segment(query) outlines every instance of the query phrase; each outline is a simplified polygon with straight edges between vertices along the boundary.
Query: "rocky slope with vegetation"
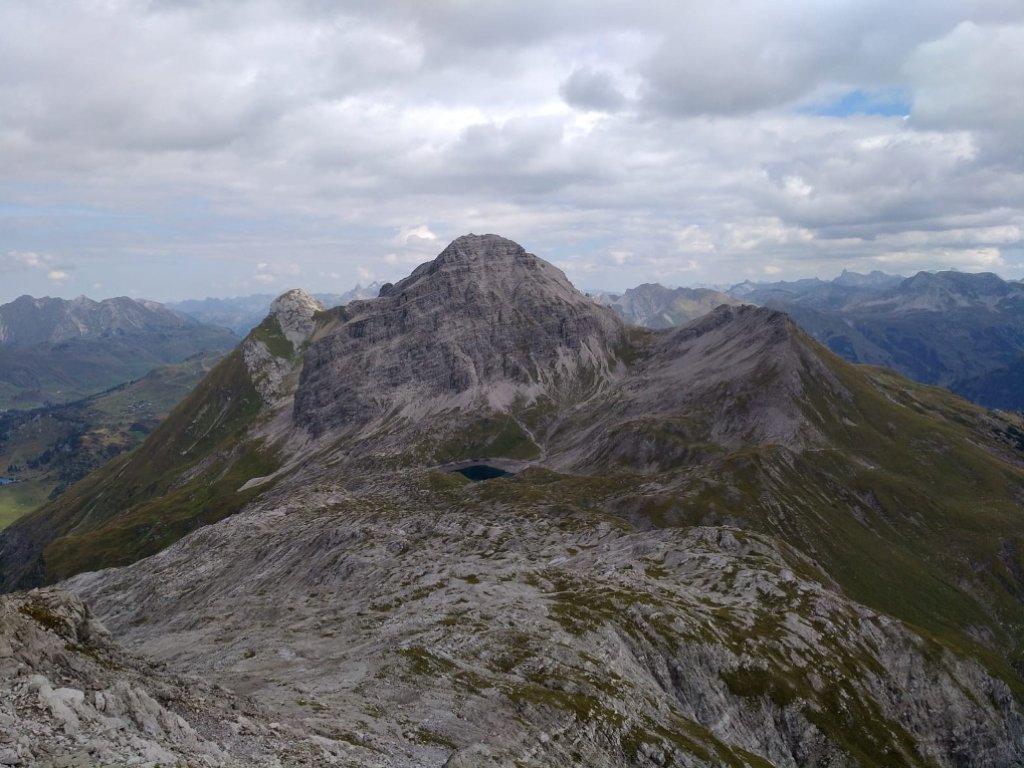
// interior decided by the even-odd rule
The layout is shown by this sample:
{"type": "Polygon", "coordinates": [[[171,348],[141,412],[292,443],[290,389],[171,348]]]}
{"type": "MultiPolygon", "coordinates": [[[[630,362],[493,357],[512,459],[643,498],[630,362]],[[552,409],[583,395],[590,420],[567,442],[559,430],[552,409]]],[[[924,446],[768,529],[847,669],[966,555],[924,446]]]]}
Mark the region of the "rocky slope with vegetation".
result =
{"type": "Polygon", "coordinates": [[[744,300],[786,311],[807,331],[850,362],[888,366],[922,383],[942,385],[985,406],[1024,411],[1024,378],[1014,375],[1024,364],[1024,286],[989,273],[923,272],[895,283],[880,274],[875,280],[802,281],[761,285],[741,285],[732,290],[744,300]]]}
{"type": "Polygon", "coordinates": [[[661,331],[637,328],[576,292],[557,270],[501,237],[466,236],[375,299],[324,312],[302,292],[291,292],[136,451],[115,461],[0,535],[0,571],[7,589],[66,579],[119,637],[176,671],[192,670],[255,698],[283,721],[354,750],[338,759],[358,766],[487,765],[1002,766],[1024,760],[1022,715],[1024,424],[886,371],[842,362],[777,310],[725,306],[685,326],[661,331]],[[517,474],[474,484],[448,470],[474,463],[498,465],[517,474]]]}
{"type": "Polygon", "coordinates": [[[257,703],[197,678],[175,675],[122,649],[76,596],[53,589],[0,597],[0,765],[63,768],[122,765],[159,766],[177,765],[243,768],[250,766],[320,766],[334,761],[333,754],[347,747],[271,721],[257,703]]]}

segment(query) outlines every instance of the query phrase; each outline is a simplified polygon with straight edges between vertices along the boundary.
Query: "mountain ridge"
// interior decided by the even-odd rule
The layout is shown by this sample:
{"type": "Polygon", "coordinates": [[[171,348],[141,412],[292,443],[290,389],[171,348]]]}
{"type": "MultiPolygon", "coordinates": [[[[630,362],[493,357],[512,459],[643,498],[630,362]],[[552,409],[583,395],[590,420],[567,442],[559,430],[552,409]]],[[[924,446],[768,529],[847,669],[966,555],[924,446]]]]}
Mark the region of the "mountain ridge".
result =
{"type": "Polygon", "coordinates": [[[353,760],[395,765],[502,765],[530,755],[541,764],[844,765],[960,766],[964,754],[995,767],[1021,759],[1021,661],[1024,424],[886,371],[844,363],[777,309],[723,306],[687,325],[658,331],[636,327],[575,291],[555,268],[498,236],[466,236],[376,298],[321,312],[301,293],[289,294],[138,449],[71,488],[62,500],[0,535],[0,568],[6,589],[65,578],[118,634],[170,665],[226,680],[325,738],[354,743],[353,760]],[[456,463],[515,460],[516,476],[476,483],[446,471],[456,463]],[[358,739],[342,724],[365,720],[358,739]]]}
{"type": "Polygon", "coordinates": [[[175,312],[156,302],[119,297],[96,301],[83,296],[70,300],[24,295],[7,304],[0,305],[0,345],[15,348],[44,343],[58,343],[74,339],[94,339],[113,334],[121,335],[156,330],[169,330],[200,325],[197,321],[181,313],[175,312]]]}

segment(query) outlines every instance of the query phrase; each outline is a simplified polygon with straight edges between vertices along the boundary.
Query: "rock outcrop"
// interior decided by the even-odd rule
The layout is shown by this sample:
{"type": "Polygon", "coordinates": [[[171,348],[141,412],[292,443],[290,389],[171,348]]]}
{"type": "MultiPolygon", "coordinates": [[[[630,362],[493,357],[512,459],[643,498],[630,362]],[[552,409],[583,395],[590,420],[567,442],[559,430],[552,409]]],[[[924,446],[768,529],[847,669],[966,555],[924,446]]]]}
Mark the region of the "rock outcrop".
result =
{"type": "Polygon", "coordinates": [[[250,378],[266,404],[274,405],[281,396],[289,393],[295,387],[287,385],[287,378],[302,361],[296,358],[300,348],[310,337],[315,327],[314,316],[323,309],[320,303],[311,295],[300,289],[293,289],[281,295],[272,302],[269,316],[246,337],[241,346],[242,355],[250,378]]]}
{"type": "Polygon", "coordinates": [[[359,764],[409,768],[428,766],[580,765],[601,766],[844,765],[967,766],[1006,766],[1021,760],[1024,723],[1009,688],[973,661],[956,656],[893,619],[846,598],[815,563],[774,539],[727,527],[634,531],[615,518],[589,516],[582,505],[553,510],[544,495],[553,479],[543,475],[467,486],[426,476],[396,484],[376,481],[360,492],[300,491],[197,533],[156,557],[128,568],[78,576],[67,585],[97,607],[118,635],[173,669],[193,669],[253,695],[319,734],[355,744],[359,764]]]}
{"type": "Polygon", "coordinates": [[[271,304],[270,315],[276,319],[286,337],[296,349],[310,337],[315,326],[314,315],[324,309],[317,299],[302,289],[292,289],[277,297],[271,304]]]}
{"type": "Polygon", "coordinates": [[[283,759],[288,765],[323,765],[332,757],[327,739],[318,744],[292,727],[268,722],[256,703],[199,679],[173,675],[124,651],[75,595],[59,590],[49,589],[0,597],[0,765],[45,768],[69,768],[105,765],[167,766],[280,766],[283,759]]]}

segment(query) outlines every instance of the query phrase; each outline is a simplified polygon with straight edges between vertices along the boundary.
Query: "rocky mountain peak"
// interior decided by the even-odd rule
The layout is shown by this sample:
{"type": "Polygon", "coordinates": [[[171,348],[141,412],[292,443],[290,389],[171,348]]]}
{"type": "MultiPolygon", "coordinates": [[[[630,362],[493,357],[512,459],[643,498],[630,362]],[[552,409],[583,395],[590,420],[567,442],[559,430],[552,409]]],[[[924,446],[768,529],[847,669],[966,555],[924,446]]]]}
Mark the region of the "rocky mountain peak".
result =
{"type": "Polygon", "coordinates": [[[271,305],[270,314],[276,318],[284,334],[292,344],[296,348],[308,339],[313,330],[315,313],[324,310],[319,301],[305,290],[296,288],[288,291],[276,298],[271,305]]]}
{"type": "Polygon", "coordinates": [[[598,306],[576,290],[559,269],[527,252],[516,243],[495,235],[467,235],[454,240],[436,259],[415,269],[409,277],[383,288],[377,300],[357,301],[331,312],[337,321],[323,328],[309,348],[295,400],[295,420],[315,433],[393,413],[412,414],[467,406],[472,402],[488,402],[496,408],[520,396],[529,401],[581,367],[605,371],[613,364],[611,352],[625,327],[610,309],[598,306]]]}
{"type": "Polygon", "coordinates": [[[470,234],[459,237],[450,244],[432,261],[419,266],[407,277],[394,284],[381,288],[381,296],[459,291],[477,301],[484,297],[521,300],[527,294],[537,297],[544,295],[548,298],[577,305],[590,303],[568,280],[562,272],[549,263],[528,252],[516,242],[494,234],[477,235],[470,234]]]}

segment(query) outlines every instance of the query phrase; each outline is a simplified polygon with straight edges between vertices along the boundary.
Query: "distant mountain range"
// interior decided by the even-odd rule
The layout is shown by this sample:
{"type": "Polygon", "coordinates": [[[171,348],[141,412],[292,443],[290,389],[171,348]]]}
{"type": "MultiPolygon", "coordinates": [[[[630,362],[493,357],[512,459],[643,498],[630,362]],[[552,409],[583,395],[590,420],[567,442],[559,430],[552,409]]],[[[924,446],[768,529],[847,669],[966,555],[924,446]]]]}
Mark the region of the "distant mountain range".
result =
{"type": "MultiPolygon", "coordinates": [[[[166,306],[207,324],[225,327],[242,337],[259,324],[267,315],[275,296],[270,294],[254,294],[246,297],[224,298],[208,298],[200,300],[187,300],[176,302],[169,302],[166,306]]],[[[376,298],[382,284],[377,281],[366,286],[359,285],[343,294],[323,293],[313,294],[324,307],[332,307],[341,305],[357,299],[376,298]]]]}
{"type": "Polygon", "coordinates": [[[736,305],[744,303],[743,299],[715,290],[687,288],[667,288],[658,284],[643,284],[637,287],[628,289],[622,294],[597,294],[593,296],[594,300],[610,307],[628,321],[650,328],[664,328],[684,324],[704,315],[721,305],[736,305]]]}
{"type": "Polygon", "coordinates": [[[757,304],[782,310],[829,348],[849,361],[890,367],[922,383],[942,385],[988,407],[1024,410],[1024,377],[1013,375],[1024,368],[1024,284],[986,273],[923,272],[905,279],[882,275],[842,277],[830,282],[815,280],[756,285],[742,284],[730,290],[731,294],[757,304]]]}
{"type": "MultiPolygon", "coordinates": [[[[214,741],[225,765],[338,764],[449,768],[514,765],[655,766],[1006,766],[1024,763],[1021,647],[1024,640],[1024,422],[1015,414],[991,412],[882,368],[850,365],[775,308],[723,305],[682,326],[645,329],[579,293],[555,267],[500,236],[470,234],[374,297],[326,310],[306,292],[290,291],[144,441],[0,533],[0,580],[6,590],[62,581],[62,588],[3,598],[0,610],[15,611],[28,660],[0,680],[0,700],[28,689],[76,703],[76,721],[92,752],[123,763],[124,744],[71,684],[121,703],[127,686],[141,684],[137,665],[93,667],[84,658],[119,658],[106,634],[85,624],[77,594],[123,643],[164,665],[151,684],[165,687],[163,672],[196,674],[219,686],[207,705],[175,685],[167,695],[182,712],[176,728],[146,730],[171,762],[198,763],[197,751],[214,741]],[[258,732],[267,720],[299,744],[265,744],[270,756],[231,736],[258,732]],[[229,715],[231,689],[253,695],[269,716],[229,715]],[[38,656],[64,648],[73,683],[38,656]],[[499,478],[473,483],[457,471],[490,467],[499,478]],[[310,749],[304,763],[282,750],[310,749]]],[[[874,293],[855,301],[889,317],[927,312],[942,318],[966,293],[921,288],[942,310],[858,284],[825,288],[874,293]]],[[[37,705],[14,711],[14,726],[38,721],[34,758],[50,760],[65,709],[37,705]]],[[[994,282],[975,298],[1001,312],[994,282]]]]}
{"type": "Polygon", "coordinates": [[[238,340],[229,330],[208,325],[154,302],[120,298],[95,301],[83,297],[71,300],[23,296],[0,307],[0,411],[11,408],[23,409],[74,401],[137,378],[158,366],[179,362],[201,352],[230,349],[238,340]]]}

